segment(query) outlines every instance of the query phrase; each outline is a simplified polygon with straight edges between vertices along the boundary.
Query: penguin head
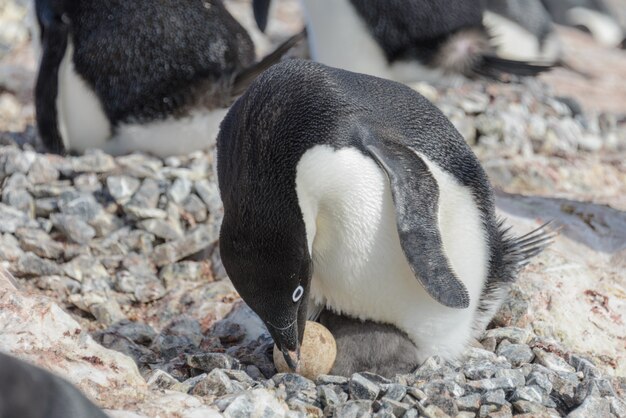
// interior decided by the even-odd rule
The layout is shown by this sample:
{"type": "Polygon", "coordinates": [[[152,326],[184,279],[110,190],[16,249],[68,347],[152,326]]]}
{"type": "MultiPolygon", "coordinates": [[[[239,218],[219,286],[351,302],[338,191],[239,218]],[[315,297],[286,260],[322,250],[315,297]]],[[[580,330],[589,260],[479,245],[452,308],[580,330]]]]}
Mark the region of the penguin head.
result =
{"type": "Polygon", "coordinates": [[[307,307],[312,269],[312,262],[307,246],[305,234],[296,227],[294,231],[287,227],[288,223],[272,226],[272,221],[262,225],[249,225],[257,216],[240,217],[232,218],[226,215],[223,221],[220,234],[220,252],[224,266],[234,286],[243,299],[263,321],[290,368],[297,371],[301,344],[307,317],[307,307]]]}

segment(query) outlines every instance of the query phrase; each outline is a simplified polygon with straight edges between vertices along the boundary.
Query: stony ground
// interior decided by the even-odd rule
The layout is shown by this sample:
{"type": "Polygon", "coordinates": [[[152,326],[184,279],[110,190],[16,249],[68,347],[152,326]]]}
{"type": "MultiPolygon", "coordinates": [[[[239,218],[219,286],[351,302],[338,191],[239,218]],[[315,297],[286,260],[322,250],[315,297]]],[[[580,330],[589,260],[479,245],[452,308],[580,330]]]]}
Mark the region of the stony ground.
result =
{"type": "MultiPolygon", "coordinates": [[[[353,416],[499,417],[520,416],[626,417],[626,214],[626,106],[622,79],[626,71],[626,52],[602,50],[577,33],[562,29],[568,56],[576,66],[593,59],[594,80],[581,80],[579,74],[558,70],[539,79],[499,85],[460,79],[448,85],[435,86],[419,83],[412,86],[439,106],[471,144],[498,190],[498,209],[521,234],[551,218],[564,229],[554,245],[525,270],[511,296],[481,340],[474,343],[459,362],[447,363],[434,356],[415,372],[389,380],[363,372],[348,378],[324,376],[314,382],[292,374],[276,374],[271,359],[271,340],[260,323],[240,301],[221,266],[217,241],[221,210],[211,150],[163,160],[138,154],[115,158],[99,152],[63,157],[42,153],[33,124],[32,86],[35,66],[22,2],[0,0],[0,268],[0,348],[65,376],[115,417],[286,416],[320,415],[353,416]]],[[[229,1],[229,8],[249,27],[261,51],[298,29],[302,21],[295,1],[279,1],[278,18],[269,28],[267,38],[253,29],[247,1],[229,1]]]]}

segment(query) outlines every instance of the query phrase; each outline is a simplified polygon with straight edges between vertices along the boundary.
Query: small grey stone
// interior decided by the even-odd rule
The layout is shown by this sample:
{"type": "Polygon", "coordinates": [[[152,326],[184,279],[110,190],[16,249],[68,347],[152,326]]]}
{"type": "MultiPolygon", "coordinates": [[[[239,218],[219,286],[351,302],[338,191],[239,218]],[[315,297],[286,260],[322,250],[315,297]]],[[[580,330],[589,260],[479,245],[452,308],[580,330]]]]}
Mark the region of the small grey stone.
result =
{"type": "Polygon", "coordinates": [[[166,219],[168,215],[166,211],[158,208],[145,208],[128,204],[123,207],[125,213],[136,219],[148,219],[152,218],[161,219],[166,219]]]}
{"type": "Polygon", "coordinates": [[[553,353],[547,352],[543,350],[538,348],[534,348],[533,351],[536,357],[535,361],[551,370],[559,372],[574,373],[576,372],[576,369],[569,365],[565,360],[553,353]]]}
{"type": "Polygon", "coordinates": [[[101,191],[103,187],[99,179],[97,174],[93,173],[85,173],[77,176],[73,179],[73,183],[77,191],[84,193],[93,193],[101,191]]]}
{"type": "Polygon", "coordinates": [[[598,378],[601,376],[601,372],[598,369],[593,363],[593,362],[580,356],[573,354],[569,355],[569,364],[574,367],[577,372],[583,372],[585,378],[598,378]]]}
{"type": "Polygon", "coordinates": [[[205,204],[213,218],[219,218],[223,210],[223,206],[221,200],[218,186],[216,182],[211,182],[205,179],[194,182],[194,189],[205,204]]]}
{"type": "Polygon", "coordinates": [[[25,151],[23,152],[19,152],[8,154],[6,155],[4,165],[4,172],[8,175],[18,173],[26,174],[35,160],[37,155],[37,154],[31,151],[25,151]]]}
{"type": "Polygon", "coordinates": [[[167,241],[170,240],[175,240],[183,236],[183,232],[179,226],[167,220],[159,219],[147,219],[137,223],[137,226],[153,234],[157,237],[161,238],[167,241]]]}
{"type": "Polygon", "coordinates": [[[189,232],[185,237],[155,247],[151,257],[155,264],[160,267],[180,260],[195,253],[196,253],[212,244],[217,238],[209,227],[202,225],[189,232]]]}
{"type": "Polygon", "coordinates": [[[519,400],[523,400],[532,402],[537,403],[544,404],[544,397],[545,397],[543,389],[538,386],[534,385],[522,387],[516,389],[513,394],[511,399],[514,401],[519,400]]]}
{"type": "Polygon", "coordinates": [[[206,379],[207,375],[208,374],[204,373],[173,385],[171,388],[173,390],[185,393],[189,393],[198,383],[206,379]]]}
{"type": "Polygon", "coordinates": [[[165,295],[166,291],[160,280],[154,274],[135,274],[129,271],[124,270],[118,272],[116,276],[116,289],[123,292],[133,294],[137,302],[145,303],[157,300],[161,298],[165,295]]]}
{"type": "Polygon", "coordinates": [[[464,396],[465,392],[456,382],[440,379],[430,381],[422,388],[426,394],[428,398],[438,397],[442,396],[449,397],[459,397],[464,396]]]}
{"type": "Polygon", "coordinates": [[[395,401],[401,401],[407,393],[406,388],[404,385],[394,383],[388,385],[384,388],[385,398],[394,400],[395,401]]]}
{"type": "Polygon", "coordinates": [[[484,112],[487,108],[489,102],[489,98],[487,94],[476,92],[471,92],[471,93],[464,95],[463,99],[460,104],[462,109],[469,114],[476,114],[484,112]]]}
{"type": "Polygon", "coordinates": [[[493,404],[499,406],[509,404],[506,400],[505,393],[501,388],[497,390],[488,392],[483,395],[482,400],[483,404],[493,404]]]}
{"type": "Polygon", "coordinates": [[[108,278],[109,274],[102,264],[91,257],[87,255],[80,255],[63,265],[63,270],[66,275],[80,282],[81,282],[88,278],[98,278],[103,277],[108,278]]]}
{"type": "Polygon", "coordinates": [[[4,204],[0,203],[0,233],[15,233],[17,228],[22,227],[36,228],[40,226],[36,221],[28,217],[26,214],[19,210],[4,204]]]}
{"type": "Polygon", "coordinates": [[[358,400],[368,400],[372,401],[376,399],[380,391],[380,389],[378,385],[366,378],[360,373],[356,373],[352,375],[348,386],[351,399],[358,400]]]}
{"type": "Polygon", "coordinates": [[[506,345],[500,344],[497,350],[497,354],[503,356],[510,362],[513,367],[520,367],[522,364],[529,363],[534,359],[534,354],[528,346],[524,344],[512,344],[506,345]]]}
{"type": "Polygon", "coordinates": [[[201,380],[191,389],[190,393],[197,396],[222,396],[240,391],[242,388],[238,385],[233,383],[223,371],[219,369],[213,369],[205,378],[201,380]]]}
{"type": "Polygon", "coordinates": [[[158,333],[149,325],[141,322],[123,321],[111,326],[107,331],[113,332],[141,345],[150,345],[158,333]]]}
{"type": "Polygon", "coordinates": [[[163,162],[159,159],[148,156],[144,154],[132,154],[121,156],[116,158],[117,163],[123,168],[125,173],[137,178],[153,178],[159,176],[159,171],[163,166],[163,162]]]}
{"type": "Polygon", "coordinates": [[[539,403],[523,400],[518,400],[513,402],[513,408],[514,412],[522,414],[534,414],[530,416],[547,417],[558,417],[562,416],[554,410],[547,408],[539,403]]]}
{"type": "Polygon", "coordinates": [[[392,416],[400,417],[404,415],[411,407],[402,403],[396,400],[390,399],[386,397],[382,397],[381,402],[382,406],[387,409],[388,407],[392,412],[392,416]]]}
{"type": "Polygon", "coordinates": [[[610,402],[610,406],[611,412],[619,418],[626,418],[626,401],[616,396],[612,396],[605,398],[610,402]]]}
{"type": "Polygon", "coordinates": [[[497,340],[493,337],[487,337],[482,340],[481,339],[481,344],[485,350],[492,352],[496,352],[495,351],[497,345],[497,340]]]}
{"type": "Polygon", "coordinates": [[[240,367],[238,360],[226,354],[220,353],[204,353],[200,354],[193,354],[187,355],[186,360],[187,364],[192,367],[204,371],[209,372],[215,369],[236,369],[240,367]]]}
{"type": "Polygon", "coordinates": [[[475,418],[476,416],[476,414],[474,412],[462,411],[453,418],[475,418]]]}
{"type": "Polygon", "coordinates": [[[182,203],[189,195],[191,191],[192,183],[188,178],[180,177],[176,178],[170,187],[167,192],[168,197],[174,202],[178,204],[182,203]]]}
{"type": "Polygon", "coordinates": [[[35,284],[39,289],[46,290],[50,290],[58,292],[62,294],[74,294],[79,292],[81,288],[80,283],[70,278],[63,276],[59,276],[56,275],[52,276],[42,276],[35,279],[35,284]]]}
{"type": "Polygon", "coordinates": [[[182,207],[186,213],[190,214],[197,223],[206,221],[207,217],[207,208],[196,194],[191,194],[182,202],[182,207]]]}
{"type": "Polygon", "coordinates": [[[60,180],[53,183],[41,184],[37,185],[33,185],[29,190],[35,198],[58,197],[65,193],[74,193],[75,191],[71,184],[70,180],[60,180]]]}
{"type": "Polygon", "coordinates": [[[518,381],[507,377],[498,377],[490,379],[484,379],[476,381],[471,381],[466,384],[466,389],[472,392],[483,391],[487,391],[499,389],[511,390],[519,386],[524,384],[522,374],[522,382],[520,385],[518,381]]]}
{"type": "Polygon", "coordinates": [[[611,404],[609,400],[605,398],[590,396],[578,407],[571,412],[566,416],[569,418],[578,418],[601,417],[609,417],[611,413],[611,404]]]}
{"type": "Polygon", "coordinates": [[[480,360],[478,361],[469,361],[465,364],[463,368],[463,372],[467,378],[474,380],[487,379],[493,377],[498,369],[495,364],[491,361],[485,360],[480,360]]]}
{"type": "Polygon", "coordinates": [[[422,390],[415,387],[408,387],[407,389],[407,393],[416,399],[421,402],[422,401],[427,398],[427,396],[422,390]]]}
{"type": "Polygon", "coordinates": [[[159,200],[160,194],[160,185],[156,180],[147,178],[143,181],[137,191],[135,192],[130,201],[129,204],[136,207],[149,209],[150,208],[156,208],[159,200]]]}
{"type": "Polygon", "coordinates": [[[522,370],[518,369],[497,369],[495,377],[498,378],[504,378],[509,379],[513,382],[516,387],[523,386],[525,383],[525,377],[522,370]]]}
{"type": "Polygon", "coordinates": [[[371,401],[361,400],[352,400],[338,406],[334,410],[334,416],[338,417],[353,418],[366,418],[371,416],[372,410],[372,405],[371,401]]]}
{"type": "Polygon", "coordinates": [[[465,396],[456,399],[456,403],[459,409],[460,410],[465,411],[478,412],[481,404],[481,394],[472,394],[465,396]]]}
{"type": "Polygon", "coordinates": [[[177,263],[167,265],[162,268],[159,274],[167,289],[168,288],[179,286],[182,281],[208,281],[212,278],[211,267],[209,262],[182,261],[177,263]]]}
{"type": "Polygon", "coordinates": [[[497,357],[494,353],[480,348],[474,347],[468,347],[463,354],[465,361],[479,360],[496,361],[497,357]]]}
{"type": "Polygon", "coordinates": [[[35,215],[42,217],[48,217],[52,213],[58,211],[58,203],[57,205],[58,199],[56,198],[41,198],[35,200],[34,204],[35,210],[35,215]]]}
{"type": "Polygon", "coordinates": [[[92,194],[79,194],[69,192],[71,193],[63,193],[58,200],[58,207],[61,212],[66,215],[72,215],[85,222],[91,221],[103,212],[103,208],[96,200],[92,194]]]}
{"type": "Polygon", "coordinates": [[[106,180],[107,188],[111,196],[119,203],[123,203],[129,200],[141,184],[139,180],[133,177],[123,175],[109,176],[106,180]]]}
{"type": "Polygon", "coordinates": [[[95,151],[90,151],[84,155],[72,158],[71,163],[73,171],[77,173],[87,173],[91,172],[96,173],[105,173],[115,169],[115,161],[111,156],[99,150],[93,150],[95,151]]]}
{"type": "Polygon", "coordinates": [[[531,332],[526,329],[514,327],[502,327],[498,328],[494,328],[486,331],[483,338],[495,338],[497,343],[499,343],[504,339],[508,340],[514,344],[525,344],[529,342],[531,336],[531,332]]]}
{"type": "Polygon", "coordinates": [[[450,418],[450,415],[449,415],[436,405],[432,404],[425,407],[420,408],[420,403],[415,405],[418,406],[418,410],[420,414],[428,418],[450,418]]]}
{"type": "Polygon", "coordinates": [[[57,214],[52,214],[50,219],[56,228],[61,232],[69,239],[75,243],[84,245],[89,243],[94,238],[96,234],[95,230],[89,225],[76,216],[57,214]]]}
{"type": "Polygon", "coordinates": [[[536,385],[542,389],[545,393],[549,394],[552,392],[553,386],[547,375],[539,371],[531,371],[527,377],[526,382],[527,385],[536,385]]]}
{"type": "Polygon", "coordinates": [[[341,385],[347,385],[349,381],[349,379],[345,377],[341,376],[329,375],[321,375],[317,377],[316,382],[319,385],[326,385],[330,384],[343,386],[341,385]]]}
{"type": "Polygon", "coordinates": [[[58,170],[50,163],[49,159],[45,156],[38,155],[37,157],[30,167],[28,173],[28,177],[29,181],[33,184],[43,184],[55,181],[58,179],[60,174],[58,170]]]}
{"type": "Polygon", "coordinates": [[[17,260],[23,256],[24,252],[20,247],[19,243],[16,238],[12,235],[8,234],[3,234],[0,239],[0,259],[6,261],[12,262],[17,260]]]}
{"type": "MultiPolygon", "coordinates": [[[[317,387],[318,398],[319,397],[324,407],[329,406],[336,406],[345,401],[339,398],[337,387],[336,385],[324,384],[317,387]]],[[[340,388],[339,392],[341,392],[340,388]]]]}
{"type": "Polygon", "coordinates": [[[492,405],[482,405],[479,413],[479,417],[498,418],[512,418],[512,411],[509,405],[504,405],[499,407],[492,405]]]}
{"type": "Polygon", "coordinates": [[[56,259],[62,256],[64,251],[64,246],[60,243],[53,240],[42,230],[30,228],[21,228],[16,231],[16,234],[20,241],[21,248],[25,251],[33,252],[35,254],[40,257],[51,259],[56,259]]]}
{"type": "Polygon", "coordinates": [[[28,252],[19,258],[15,267],[16,269],[15,274],[21,276],[44,276],[61,275],[62,271],[60,267],[51,261],[39,258],[38,256],[30,252],[28,252]]]}
{"type": "Polygon", "coordinates": [[[415,377],[420,378],[424,378],[429,377],[438,372],[442,370],[444,366],[444,362],[442,358],[438,356],[433,356],[426,359],[414,373],[415,377]]]}
{"type": "Polygon", "coordinates": [[[2,194],[2,201],[6,204],[16,209],[21,211],[31,218],[35,216],[35,202],[33,197],[25,190],[17,190],[11,189],[9,190],[4,190],[2,194]]]}
{"type": "Polygon", "coordinates": [[[154,244],[157,238],[152,234],[146,231],[140,230],[133,230],[121,239],[121,243],[127,248],[132,251],[142,254],[150,254],[154,249],[154,244]]]}
{"type": "MultiPolygon", "coordinates": [[[[257,381],[250,376],[247,372],[242,370],[228,369],[222,369],[227,376],[233,381],[240,383],[248,389],[250,387],[259,385],[257,381]]],[[[238,362],[235,358],[234,360],[238,362]]]]}
{"type": "Polygon", "coordinates": [[[272,379],[277,386],[282,385],[284,386],[287,392],[288,396],[304,391],[315,391],[315,384],[310,380],[302,376],[296,374],[290,373],[277,373],[272,379]]]}
{"type": "Polygon", "coordinates": [[[162,370],[156,369],[147,382],[147,383],[150,388],[154,390],[159,389],[170,389],[179,383],[176,379],[166,372],[162,370]]]}

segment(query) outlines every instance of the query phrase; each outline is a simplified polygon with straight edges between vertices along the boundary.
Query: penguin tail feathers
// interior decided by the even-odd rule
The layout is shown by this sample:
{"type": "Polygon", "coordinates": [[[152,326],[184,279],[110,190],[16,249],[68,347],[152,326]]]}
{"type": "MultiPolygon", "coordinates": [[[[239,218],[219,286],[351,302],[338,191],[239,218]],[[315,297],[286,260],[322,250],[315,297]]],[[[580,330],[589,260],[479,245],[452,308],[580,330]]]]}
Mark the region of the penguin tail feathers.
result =
{"type": "Polygon", "coordinates": [[[270,5],[272,0],[253,0],[252,4],[254,17],[257,25],[261,32],[265,31],[267,25],[270,5]]]}
{"type": "Polygon", "coordinates": [[[502,247],[502,264],[504,268],[501,277],[497,278],[501,281],[509,282],[515,280],[518,271],[530,262],[532,258],[538,255],[547,247],[553,243],[554,239],[558,236],[560,229],[556,229],[552,227],[552,220],[522,236],[518,237],[511,234],[511,227],[505,227],[504,220],[500,220],[498,224],[498,231],[500,240],[502,247]]]}
{"type": "Polygon", "coordinates": [[[483,27],[475,27],[461,30],[447,38],[441,46],[432,63],[436,67],[441,68],[448,73],[460,73],[469,77],[481,76],[497,80],[503,81],[504,75],[527,76],[535,76],[553,68],[554,64],[548,63],[519,61],[503,58],[494,54],[490,36],[483,27]]]}
{"type": "Polygon", "coordinates": [[[472,70],[475,74],[499,80],[501,80],[504,74],[519,76],[536,76],[553,68],[556,64],[544,63],[538,63],[514,60],[504,58],[491,54],[484,54],[475,63],[472,70]]]}
{"type": "Polygon", "coordinates": [[[237,74],[234,81],[232,92],[233,96],[237,96],[243,93],[247,88],[256,78],[259,75],[267,69],[280,61],[287,52],[306,37],[306,30],[304,30],[299,33],[290,37],[276,48],[275,50],[256,63],[237,74]]]}

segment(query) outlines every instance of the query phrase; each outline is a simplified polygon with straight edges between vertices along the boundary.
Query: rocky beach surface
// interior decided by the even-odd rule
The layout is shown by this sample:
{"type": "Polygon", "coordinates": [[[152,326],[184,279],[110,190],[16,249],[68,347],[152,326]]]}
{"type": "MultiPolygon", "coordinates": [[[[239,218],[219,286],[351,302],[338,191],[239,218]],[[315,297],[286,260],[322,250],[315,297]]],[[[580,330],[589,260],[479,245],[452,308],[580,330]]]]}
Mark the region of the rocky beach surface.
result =
{"type": "MultiPolygon", "coordinates": [[[[55,372],[76,385],[112,417],[296,417],[300,416],[381,417],[626,417],[626,96],[622,80],[626,70],[626,52],[603,49],[573,30],[561,29],[567,57],[575,67],[588,64],[593,80],[561,68],[538,79],[502,84],[458,79],[444,85],[415,84],[411,86],[432,101],[451,119],[481,160],[496,190],[498,211],[520,235],[550,220],[561,230],[556,242],[524,269],[508,300],[482,337],[470,345],[462,358],[450,363],[433,356],[414,372],[389,379],[364,372],[349,377],[321,376],[315,382],[294,374],[276,374],[272,359],[272,341],[262,324],[240,300],[221,264],[217,240],[222,211],[214,168],[214,150],[161,159],[141,154],[113,157],[99,151],[64,157],[44,153],[34,126],[33,83],[36,69],[26,1],[0,0],[0,350],[55,372]]],[[[230,0],[227,5],[250,30],[261,51],[301,28],[301,19],[296,1],[278,1],[276,22],[269,25],[267,38],[254,29],[249,2],[230,0]]]]}

